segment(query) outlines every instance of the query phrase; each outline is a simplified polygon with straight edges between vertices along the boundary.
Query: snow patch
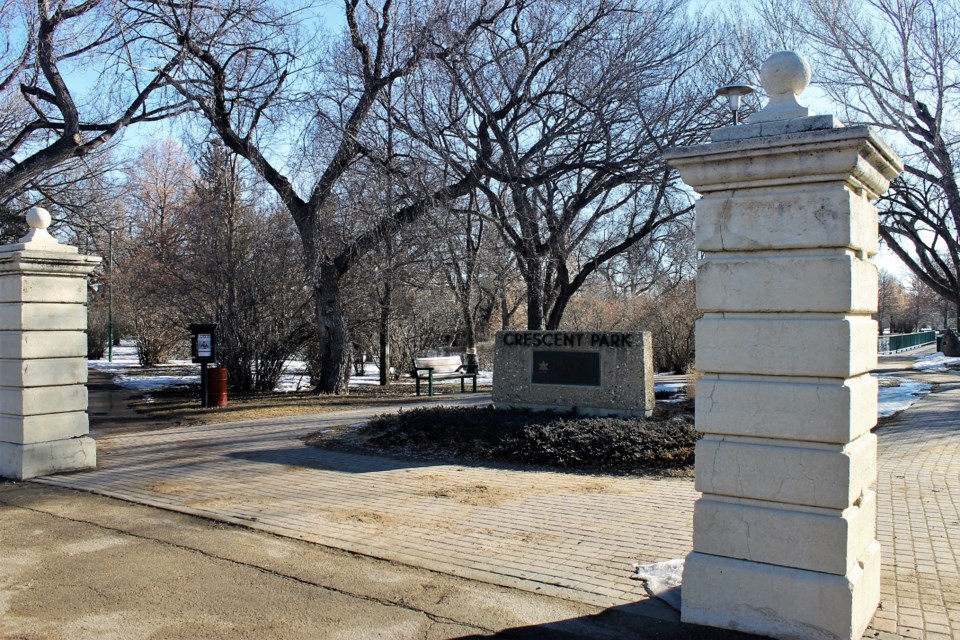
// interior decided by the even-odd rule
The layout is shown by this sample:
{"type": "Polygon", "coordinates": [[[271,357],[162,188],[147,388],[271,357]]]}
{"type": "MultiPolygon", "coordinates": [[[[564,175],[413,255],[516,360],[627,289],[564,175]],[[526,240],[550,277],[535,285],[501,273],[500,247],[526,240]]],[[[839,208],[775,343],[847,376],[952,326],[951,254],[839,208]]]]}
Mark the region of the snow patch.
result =
{"type": "Polygon", "coordinates": [[[651,597],[659,598],[677,611],[681,611],[681,585],[684,559],[675,559],[651,564],[634,564],[634,573],[631,578],[643,581],[645,589],[651,597]]]}
{"type": "Polygon", "coordinates": [[[946,373],[951,372],[960,373],[960,358],[956,357],[947,357],[941,352],[919,357],[913,365],[913,369],[931,372],[942,372],[946,373]]]}
{"type": "Polygon", "coordinates": [[[923,396],[930,393],[931,385],[925,383],[889,376],[877,376],[878,380],[894,380],[900,383],[896,386],[880,385],[878,396],[878,417],[886,417],[910,407],[923,396]]]}

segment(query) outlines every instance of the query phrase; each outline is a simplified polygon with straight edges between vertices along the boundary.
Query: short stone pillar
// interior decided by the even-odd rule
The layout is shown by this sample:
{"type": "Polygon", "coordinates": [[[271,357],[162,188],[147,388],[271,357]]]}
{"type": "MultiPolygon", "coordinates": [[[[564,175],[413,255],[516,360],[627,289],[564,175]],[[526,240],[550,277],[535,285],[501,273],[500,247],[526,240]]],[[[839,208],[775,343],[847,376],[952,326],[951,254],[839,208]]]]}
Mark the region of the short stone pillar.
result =
{"type": "Polygon", "coordinates": [[[0,477],[23,479],[59,472],[94,467],[96,463],[95,443],[90,437],[87,410],[87,353],[86,324],[87,276],[102,260],[97,257],[79,255],[77,248],[61,244],[46,231],[50,221],[50,213],[36,207],[26,215],[31,231],[16,244],[0,246],[0,477]]]}
{"type": "Polygon", "coordinates": [[[877,416],[877,382],[867,373],[876,365],[877,325],[871,318],[877,307],[877,270],[869,259],[878,249],[877,211],[871,203],[903,169],[900,160],[869,127],[845,127],[832,116],[813,116],[795,100],[810,81],[810,66],[798,55],[782,51],[764,62],[760,76],[771,103],[742,126],[717,129],[710,144],[671,150],[665,157],[702,197],[696,204],[696,243],[703,256],[698,268],[697,301],[703,316],[696,328],[696,367],[702,375],[696,386],[696,427],[705,434],[696,451],[696,488],[704,493],[694,508],[694,551],[686,560],[683,578],[682,621],[745,631],[783,639],[811,640],[861,637],[880,600],[880,547],[875,539],[877,443],[871,431],[877,416]]]}

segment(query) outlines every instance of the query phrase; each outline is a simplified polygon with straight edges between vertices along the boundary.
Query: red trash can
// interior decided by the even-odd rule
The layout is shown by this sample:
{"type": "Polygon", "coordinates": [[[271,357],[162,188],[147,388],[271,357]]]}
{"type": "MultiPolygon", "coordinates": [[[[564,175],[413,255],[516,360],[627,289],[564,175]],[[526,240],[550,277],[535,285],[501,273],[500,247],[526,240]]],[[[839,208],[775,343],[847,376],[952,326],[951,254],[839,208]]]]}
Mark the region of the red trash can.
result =
{"type": "Polygon", "coordinates": [[[207,373],[208,387],[208,401],[210,407],[223,407],[227,406],[228,399],[227,392],[227,369],[222,367],[208,369],[207,373]]]}

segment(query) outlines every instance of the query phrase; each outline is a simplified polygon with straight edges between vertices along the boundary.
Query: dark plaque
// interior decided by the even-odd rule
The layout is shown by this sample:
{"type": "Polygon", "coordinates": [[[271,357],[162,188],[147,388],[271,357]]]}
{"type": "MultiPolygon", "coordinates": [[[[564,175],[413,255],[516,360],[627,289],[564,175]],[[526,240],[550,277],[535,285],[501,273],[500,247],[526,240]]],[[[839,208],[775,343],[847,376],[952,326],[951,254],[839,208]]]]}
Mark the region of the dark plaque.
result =
{"type": "Polygon", "coordinates": [[[601,386],[600,361],[600,352],[539,351],[532,351],[533,361],[531,383],[536,384],[564,385],[577,386],[601,386]]]}

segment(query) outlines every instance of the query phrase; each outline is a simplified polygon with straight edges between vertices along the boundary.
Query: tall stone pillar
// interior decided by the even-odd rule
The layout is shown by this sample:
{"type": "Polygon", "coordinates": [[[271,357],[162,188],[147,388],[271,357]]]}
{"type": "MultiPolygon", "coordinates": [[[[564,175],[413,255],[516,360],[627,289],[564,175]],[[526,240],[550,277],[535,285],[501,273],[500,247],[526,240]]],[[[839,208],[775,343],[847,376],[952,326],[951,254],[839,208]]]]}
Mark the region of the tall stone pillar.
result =
{"type": "Polygon", "coordinates": [[[810,66],[798,55],[782,51],[764,62],[760,76],[771,102],[744,125],[714,130],[710,144],[672,150],[665,156],[681,173],[683,180],[703,196],[696,205],[696,242],[703,256],[698,269],[697,298],[702,317],[696,327],[696,367],[703,374],[696,387],[696,425],[705,435],[696,450],[696,486],[703,494],[694,509],[694,549],[684,568],[682,619],[687,622],[747,631],[784,639],[811,640],[861,637],[879,602],[880,547],[875,539],[877,443],[871,431],[877,416],[877,383],[868,373],[876,364],[877,326],[871,315],[877,308],[877,271],[869,259],[878,249],[877,211],[871,203],[903,169],[899,158],[867,127],[845,127],[832,116],[813,116],[795,100],[810,81],[810,66]]]}
{"type": "Polygon", "coordinates": [[[99,257],[79,255],[77,248],[61,244],[46,231],[51,216],[44,209],[34,208],[26,215],[31,231],[16,244],[0,246],[0,477],[23,479],[59,472],[94,467],[96,463],[95,442],[87,436],[89,429],[87,407],[86,276],[101,262],[99,257]]]}

